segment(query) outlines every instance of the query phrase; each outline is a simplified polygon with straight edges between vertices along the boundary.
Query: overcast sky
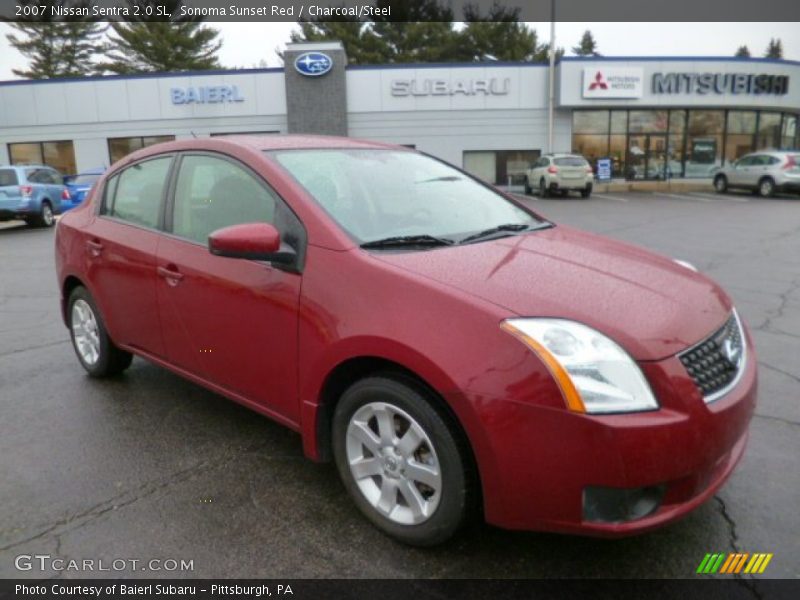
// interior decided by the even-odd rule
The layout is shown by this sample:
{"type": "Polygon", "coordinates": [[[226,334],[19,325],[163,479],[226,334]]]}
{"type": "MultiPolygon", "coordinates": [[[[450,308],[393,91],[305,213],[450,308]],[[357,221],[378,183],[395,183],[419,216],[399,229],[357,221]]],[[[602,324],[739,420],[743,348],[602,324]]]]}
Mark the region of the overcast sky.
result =
{"type": "MultiPolygon", "coordinates": [[[[732,56],[740,44],[747,44],[753,56],[762,56],[771,37],[779,38],[783,41],[785,59],[800,60],[800,23],[785,23],[558,23],[556,30],[557,45],[566,49],[569,55],[571,47],[577,44],[584,30],[589,29],[594,33],[600,53],[611,56],[681,55],[688,56],[732,56]]],[[[291,23],[262,22],[258,23],[212,23],[220,30],[223,43],[219,56],[223,67],[255,67],[263,60],[270,66],[280,66],[281,62],[275,53],[275,48],[281,48],[287,43],[291,31],[298,26],[291,23]]],[[[11,29],[7,24],[0,24],[0,80],[16,79],[11,68],[23,68],[26,64],[22,56],[7,43],[6,35],[11,29]]],[[[538,33],[541,41],[549,38],[549,23],[529,23],[538,33]]]]}

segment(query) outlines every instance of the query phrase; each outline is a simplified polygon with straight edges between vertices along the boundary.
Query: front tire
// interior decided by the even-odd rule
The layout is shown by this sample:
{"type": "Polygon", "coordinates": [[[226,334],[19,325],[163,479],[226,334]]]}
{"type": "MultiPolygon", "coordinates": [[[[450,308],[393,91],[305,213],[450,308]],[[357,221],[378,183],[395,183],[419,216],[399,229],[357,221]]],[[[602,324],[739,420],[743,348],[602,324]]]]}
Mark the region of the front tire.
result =
{"type": "Polygon", "coordinates": [[[723,175],[717,175],[714,180],[714,187],[716,192],[721,194],[727,192],[728,187],[727,178],[723,175]]]}
{"type": "Polygon", "coordinates": [[[404,543],[416,546],[431,546],[444,542],[455,534],[467,517],[472,497],[467,456],[447,418],[434,409],[430,392],[414,382],[380,376],[359,380],[344,393],[335,409],[332,429],[334,458],[341,478],[348,492],[360,510],[379,530],[404,543]]]}
{"type": "Polygon", "coordinates": [[[758,194],[762,197],[771,197],[775,192],[775,183],[770,177],[766,177],[759,181],[758,190],[758,194]]]}
{"type": "Polygon", "coordinates": [[[69,328],[74,350],[81,364],[90,376],[97,378],[109,377],[120,373],[129,367],[132,361],[132,355],[116,347],[109,337],[103,321],[93,299],[86,288],[79,286],[74,289],[70,295],[67,307],[67,313],[69,328]]]}
{"type": "Polygon", "coordinates": [[[528,178],[527,179],[527,175],[524,182],[524,191],[525,195],[532,195],[533,191],[528,178]]]}

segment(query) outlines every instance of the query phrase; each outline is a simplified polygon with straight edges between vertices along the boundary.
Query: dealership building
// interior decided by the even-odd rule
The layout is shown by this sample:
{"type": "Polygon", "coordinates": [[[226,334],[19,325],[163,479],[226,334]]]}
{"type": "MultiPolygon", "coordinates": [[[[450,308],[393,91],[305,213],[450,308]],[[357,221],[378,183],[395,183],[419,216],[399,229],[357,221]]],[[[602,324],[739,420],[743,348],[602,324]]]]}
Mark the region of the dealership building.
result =
{"type": "Polygon", "coordinates": [[[543,152],[577,151],[591,160],[610,158],[614,177],[630,179],[706,178],[718,167],[756,149],[800,147],[800,61],[703,57],[564,57],[556,64],[553,148],[548,148],[548,66],[537,63],[412,64],[371,66],[350,65],[339,42],[289,45],[283,68],[0,82],[0,164],[45,162],[67,174],[108,165],[140,147],[172,139],[239,134],[317,133],[357,137],[411,146],[444,159],[496,184],[519,184],[523,170],[543,152]]]}

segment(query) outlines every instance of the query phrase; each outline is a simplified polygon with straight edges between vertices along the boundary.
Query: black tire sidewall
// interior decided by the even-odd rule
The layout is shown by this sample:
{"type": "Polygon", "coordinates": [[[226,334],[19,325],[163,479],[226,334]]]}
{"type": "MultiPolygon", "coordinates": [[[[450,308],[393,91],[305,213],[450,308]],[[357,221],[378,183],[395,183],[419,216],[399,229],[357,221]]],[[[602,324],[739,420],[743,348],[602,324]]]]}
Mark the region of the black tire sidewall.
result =
{"type": "Polygon", "coordinates": [[[765,178],[759,181],[758,188],[758,194],[763,197],[769,197],[773,195],[775,191],[775,185],[773,180],[769,178],[765,178]],[[768,182],[770,185],[770,191],[767,193],[763,193],[763,185],[768,182]]]}
{"type": "Polygon", "coordinates": [[[539,184],[539,195],[542,199],[543,198],[548,196],[548,190],[546,182],[542,179],[539,184]]]}
{"type": "Polygon", "coordinates": [[[725,176],[720,175],[715,178],[714,183],[715,190],[719,193],[725,193],[727,190],[727,180],[725,176]],[[718,183],[721,182],[721,186],[720,183],[718,183]]]}
{"type": "Polygon", "coordinates": [[[468,513],[470,492],[467,484],[466,459],[451,428],[441,414],[432,407],[428,392],[411,382],[389,377],[377,376],[364,379],[354,384],[343,394],[334,412],[332,435],[333,454],[340,477],[345,487],[359,509],[376,527],[403,543],[418,546],[434,546],[453,536],[463,523],[468,513]],[[440,502],[432,516],[423,523],[416,525],[402,525],[391,521],[379,513],[367,502],[350,472],[346,454],[346,431],[352,415],[360,408],[371,402],[384,402],[395,405],[412,416],[422,427],[430,438],[435,448],[441,470],[443,483],[440,502]]]}
{"type": "Polygon", "coordinates": [[[93,299],[86,288],[82,287],[76,287],[71,293],[67,305],[67,321],[73,348],[80,363],[89,374],[94,377],[102,377],[110,371],[112,356],[112,351],[111,342],[106,330],[102,317],[93,299]],[[98,328],[98,334],[100,345],[99,357],[94,365],[87,364],[81,356],[78,350],[74,337],[74,333],[72,325],[72,312],[73,304],[79,299],[84,300],[90,307],[93,312],[98,328]]]}

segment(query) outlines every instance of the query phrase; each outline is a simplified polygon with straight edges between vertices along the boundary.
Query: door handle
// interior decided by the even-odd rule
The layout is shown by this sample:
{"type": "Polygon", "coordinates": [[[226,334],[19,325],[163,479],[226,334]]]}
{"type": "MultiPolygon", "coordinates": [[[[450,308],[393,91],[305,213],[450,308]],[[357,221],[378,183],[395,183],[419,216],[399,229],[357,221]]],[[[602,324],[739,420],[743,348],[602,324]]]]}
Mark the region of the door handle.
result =
{"type": "Polygon", "coordinates": [[[158,275],[162,277],[166,280],[168,284],[174,287],[183,279],[184,275],[179,272],[173,265],[166,267],[157,266],[157,271],[158,275]]]}
{"type": "Polygon", "coordinates": [[[89,254],[93,257],[99,257],[103,249],[103,244],[95,240],[86,240],[86,247],[89,254]]]}

